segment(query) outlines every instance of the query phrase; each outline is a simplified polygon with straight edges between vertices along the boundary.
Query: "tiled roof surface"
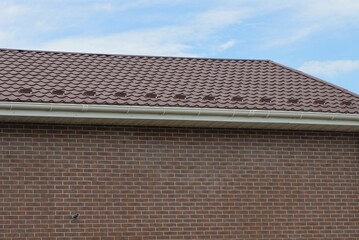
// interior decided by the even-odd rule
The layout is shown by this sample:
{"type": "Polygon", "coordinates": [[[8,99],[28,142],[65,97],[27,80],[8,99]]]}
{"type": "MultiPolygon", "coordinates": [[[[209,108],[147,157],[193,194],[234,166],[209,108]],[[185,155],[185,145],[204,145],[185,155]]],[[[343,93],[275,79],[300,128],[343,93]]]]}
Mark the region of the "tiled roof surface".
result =
{"type": "Polygon", "coordinates": [[[359,113],[359,96],[350,92],[295,70],[267,60],[239,60],[166,57],[136,56],[70,53],[0,49],[0,101],[10,102],[37,102],[126,105],[221,108],[272,110],[308,111],[321,112],[359,113]]]}

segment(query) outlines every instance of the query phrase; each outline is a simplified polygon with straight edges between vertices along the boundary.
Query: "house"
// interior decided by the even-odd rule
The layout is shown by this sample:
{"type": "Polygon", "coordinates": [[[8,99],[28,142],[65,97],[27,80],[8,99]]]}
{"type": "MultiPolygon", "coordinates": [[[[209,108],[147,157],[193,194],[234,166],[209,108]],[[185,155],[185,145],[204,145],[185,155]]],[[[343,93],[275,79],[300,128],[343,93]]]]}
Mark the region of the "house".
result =
{"type": "Polygon", "coordinates": [[[0,49],[0,239],[125,239],[129,240],[160,239],[348,239],[359,239],[359,96],[346,90],[301,72],[268,60],[242,60],[113,55],[0,49]]]}

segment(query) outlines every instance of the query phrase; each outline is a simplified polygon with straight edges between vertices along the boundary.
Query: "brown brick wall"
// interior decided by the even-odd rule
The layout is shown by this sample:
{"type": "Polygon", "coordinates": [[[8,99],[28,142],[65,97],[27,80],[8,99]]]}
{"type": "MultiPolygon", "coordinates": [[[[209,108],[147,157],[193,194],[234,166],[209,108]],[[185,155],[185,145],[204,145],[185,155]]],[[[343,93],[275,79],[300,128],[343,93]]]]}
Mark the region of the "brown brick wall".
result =
{"type": "Polygon", "coordinates": [[[137,239],[326,239],[359,239],[359,135],[354,133],[334,133],[248,130],[157,128],[8,124],[1,123],[0,131],[0,239],[7,239],[137,239]],[[70,215],[77,212],[81,215],[78,220],[72,220],[70,215]]]}

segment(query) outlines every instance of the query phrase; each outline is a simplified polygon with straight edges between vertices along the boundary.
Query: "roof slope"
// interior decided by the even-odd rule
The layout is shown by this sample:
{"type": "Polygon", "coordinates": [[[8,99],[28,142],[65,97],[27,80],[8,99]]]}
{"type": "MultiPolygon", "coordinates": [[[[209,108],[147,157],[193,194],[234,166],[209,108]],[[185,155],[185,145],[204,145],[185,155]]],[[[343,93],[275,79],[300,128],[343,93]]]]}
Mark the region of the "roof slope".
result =
{"type": "Polygon", "coordinates": [[[39,102],[124,105],[153,106],[193,107],[243,109],[305,111],[320,112],[359,113],[359,96],[350,92],[298,71],[267,60],[243,60],[137,56],[53,52],[0,49],[0,102],[39,102]]]}

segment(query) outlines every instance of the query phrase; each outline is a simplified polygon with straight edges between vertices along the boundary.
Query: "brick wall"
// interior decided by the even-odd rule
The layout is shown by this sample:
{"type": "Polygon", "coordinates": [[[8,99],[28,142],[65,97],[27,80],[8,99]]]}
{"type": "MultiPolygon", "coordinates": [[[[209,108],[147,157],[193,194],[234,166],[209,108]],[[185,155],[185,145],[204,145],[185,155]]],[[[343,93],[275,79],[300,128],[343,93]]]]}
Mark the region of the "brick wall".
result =
{"type": "Polygon", "coordinates": [[[0,131],[0,239],[9,239],[186,239],[359,239],[359,135],[354,133],[335,133],[249,130],[158,128],[7,124],[1,123],[0,131]],[[70,217],[75,213],[81,214],[76,221],[70,217]]]}

